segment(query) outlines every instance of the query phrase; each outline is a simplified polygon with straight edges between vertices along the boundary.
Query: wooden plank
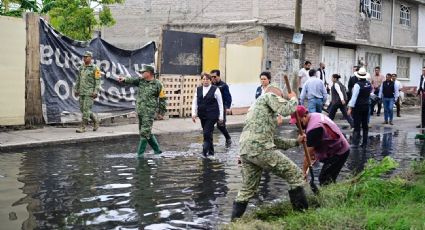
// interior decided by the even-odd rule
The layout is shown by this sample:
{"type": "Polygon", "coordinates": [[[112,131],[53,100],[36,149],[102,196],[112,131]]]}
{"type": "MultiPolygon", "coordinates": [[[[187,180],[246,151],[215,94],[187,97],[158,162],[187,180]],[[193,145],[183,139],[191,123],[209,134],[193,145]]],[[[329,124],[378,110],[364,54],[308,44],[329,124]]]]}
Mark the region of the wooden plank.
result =
{"type": "Polygon", "coordinates": [[[39,49],[40,45],[39,34],[39,16],[34,13],[27,13],[25,17],[26,21],[26,35],[27,39],[26,48],[26,58],[25,81],[25,124],[28,126],[39,125],[43,124],[42,109],[41,91],[40,80],[40,56],[39,49]]]}

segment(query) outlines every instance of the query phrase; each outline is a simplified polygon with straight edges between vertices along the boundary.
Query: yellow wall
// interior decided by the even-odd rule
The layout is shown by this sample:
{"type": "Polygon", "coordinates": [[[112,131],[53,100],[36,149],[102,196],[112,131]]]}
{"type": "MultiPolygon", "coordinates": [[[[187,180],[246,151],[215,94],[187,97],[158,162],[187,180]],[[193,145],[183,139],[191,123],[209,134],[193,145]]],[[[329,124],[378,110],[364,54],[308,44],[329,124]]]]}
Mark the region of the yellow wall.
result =
{"type": "Polygon", "coordinates": [[[209,72],[214,69],[219,69],[220,46],[220,43],[218,38],[203,38],[202,51],[202,65],[203,72],[209,72]]]}
{"type": "Polygon", "coordinates": [[[1,30],[0,43],[0,77],[1,81],[0,86],[0,125],[19,125],[24,124],[25,108],[25,71],[26,57],[25,55],[26,39],[25,21],[21,18],[3,17],[0,16],[0,26],[1,30]]]}
{"type": "Polygon", "coordinates": [[[226,79],[227,83],[259,83],[259,79],[258,76],[261,72],[262,64],[262,55],[263,51],[262,47],[254,46],[248,46],[232,44],[227,44],[226,49],[226,79]]]}

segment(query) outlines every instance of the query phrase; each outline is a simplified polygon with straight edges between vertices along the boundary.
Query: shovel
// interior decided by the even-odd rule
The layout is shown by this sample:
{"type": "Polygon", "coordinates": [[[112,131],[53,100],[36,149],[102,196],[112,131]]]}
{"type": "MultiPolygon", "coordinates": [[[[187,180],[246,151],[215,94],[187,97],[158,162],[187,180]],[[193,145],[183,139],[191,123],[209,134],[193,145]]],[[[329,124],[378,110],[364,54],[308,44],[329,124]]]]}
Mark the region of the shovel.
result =
{"type": "MultiPolygon", "coordinates": [[[[310,155],[309,155],[306,142],[303,142],[303,147],[304,151],[305,159],[307,162],[308,167],[305,173],[305,175],[310,174],[311,178],[309,183],[314,194],[319,194],[319,190],[317,186],[314,182],[314,174],[312,166],[311,161],[310,155]]],[[[297,112],[295,112],[295,113],[297,124],[299,135],[305,135],[301,126],[300,118],[297,112]]],[[[291,88],[287,75],[284,75],[285,84],[287,88],[288,93],[292,93],[291,88]]]]}

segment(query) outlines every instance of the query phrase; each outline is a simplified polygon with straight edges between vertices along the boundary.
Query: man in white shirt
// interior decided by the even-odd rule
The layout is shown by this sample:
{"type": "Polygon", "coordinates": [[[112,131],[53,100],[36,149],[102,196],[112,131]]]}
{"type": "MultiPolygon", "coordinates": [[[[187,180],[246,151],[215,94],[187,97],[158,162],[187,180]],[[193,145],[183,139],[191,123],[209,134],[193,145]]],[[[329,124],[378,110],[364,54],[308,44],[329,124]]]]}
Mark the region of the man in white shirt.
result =
{"type": "Polygon", "coordinates": [[[306,61],[304,65],[304,68],[300,69],[300,70],[298,74],[298,87],[300,94],[302,90],[302,88],[307,80],[309,79],[309,71],[311,66],[311,62],[310,61],[306,61]]]}
{"type": "Polygon", "coordinates": [[[221,93],[216,86],[211,85],[212,81],[211,75],[204,73],[201,75],[202,81],[202,86],[199,86],[195,92],[192,103],[192,120],[195,124],[196,120],[196,117],[199,117],[203,131],[203,149],[202,156],[206,157],[209,155],[214,155],[213,138],[214,125],[218,121],[220,125],[223,121],[224,112],[223,106],[223,102],[221,93]]]}

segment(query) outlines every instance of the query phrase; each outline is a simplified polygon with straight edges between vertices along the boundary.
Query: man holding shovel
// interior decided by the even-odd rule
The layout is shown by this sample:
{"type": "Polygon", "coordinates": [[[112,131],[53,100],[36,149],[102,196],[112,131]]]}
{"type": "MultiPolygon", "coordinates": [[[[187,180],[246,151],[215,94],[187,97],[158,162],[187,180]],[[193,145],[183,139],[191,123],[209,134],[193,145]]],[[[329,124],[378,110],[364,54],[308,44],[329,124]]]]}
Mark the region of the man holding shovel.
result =
{"type": "MultiPolygon", "coordinates": [[[[267,170],[284,179],[288,182],[290,188],[289,193],[290,200],[295,210],[303,210],[308,208],[308,204],[303,186],[304,181],[301,169],[292,160],[276,149],[275,133],[277,126],[283,123],[282,116],[286,116],[294,112],[298,102],[295,93],[288,93],[289,100],[284,99],[282,91],[278,87],[269,86],[264,94],[259,97],[249,110],[240,139],[240,157],[242,164],[243,185],[236,198],[233,204],[232,219],[233,220],[242,216],[246,209],[249,199],[256,194],[260,181],[263,170],[267,170]]],[[[283,140],[286,149],[297,145],[296,141],[283,140]]]]}
{"type": "MultiPolygon", "coordinates": [[[[308,113],[307,109],[303,106],[297,106],[296,113],[298,113],[302,129],[304,129],[306,134],[302,135],[299,135],[298,140],[300,143],[307,142],[307,150],[310,156],[314,155],[314,159],[324,163],[319,176],[320,185],[326,185],[335,182],[338,175],[346,161],[350,152],[350,145],[336,124],[328,117],[320,113],[308,113]]],[[[296,124],[297,121],[295,111],[291,116],[290,124],[296,124]]],[[[308,165],[303,167],[306,172],[308,165]]]]}

